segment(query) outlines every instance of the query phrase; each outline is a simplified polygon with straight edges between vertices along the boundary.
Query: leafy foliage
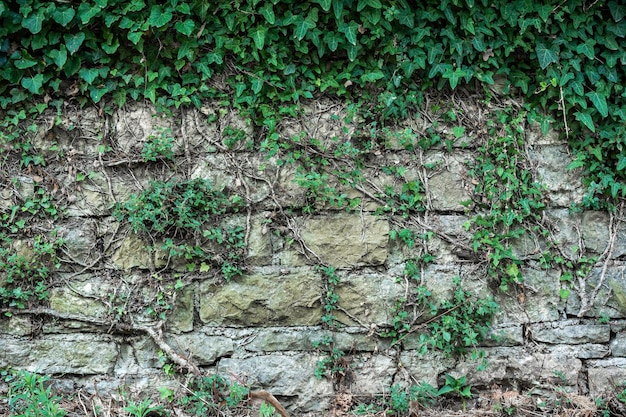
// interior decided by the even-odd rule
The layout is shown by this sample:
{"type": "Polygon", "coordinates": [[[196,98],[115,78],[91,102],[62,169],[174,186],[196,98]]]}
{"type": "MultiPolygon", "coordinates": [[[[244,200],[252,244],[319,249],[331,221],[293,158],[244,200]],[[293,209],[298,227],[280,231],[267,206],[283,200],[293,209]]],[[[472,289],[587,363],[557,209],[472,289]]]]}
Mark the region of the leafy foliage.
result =
{"type": "MultiPolygon", "coordinates": [[[[4,4],[0,9],[0,107],[7,109],[23,107],[33,97],[45,97],[47,102],[57,105],[62,99],[121,106],[129,99],[147,99],[166,108],[200,104],[207,99],[224,99],[261,117],[264,103],[296,102],[322,92],[375,103],[370,112],[376,120],[401,117],[422,100],[424,90],[432,87],[454,89],[474,82],[489,85],[502,78],[507,91],[518,92],[530,103],[546,108],[566,130],[577,159],[573,165],[584,167],[590,192],[586,203],[599,206],[601,196],[626,196],[626,157],[622,142],[626,117],[624,82],[626,55],[626,30],[625,7],[616,0],[588,4],[575,1],[534,3],[523,0],[506,1],[462,0],[387,3],[367,0],[327,0],[312,2],[253,0],[181,3],[177,0],[156,3],[150,0],[96,0],[78,4],[36,0],[4,4]]],[[[263,117],[254,118],[263,126],[263,117]]]]}
{"type": "Polygon", "coordinates": [[[213,263],[219,263],[223,277],[227,280],[242,273],[239,265],[245,245],[243,227],[235,225],[231,226],[219,224],[221,215],[238,211],[243,205],[243,199],[236,194],[228,195],[224,190],[215,190],[208,180],[196,179],[185,181],[153,182],[148,189],[139,194],[133,194],[123,203],[118,204],[113,211],[113,216],[128,223],[132,231],[163,240],[162,248],[171,256],[186,259],[188,270],[194,270],[198,265],[201,272],[207,272],[213,263]]]}
{"type": "Polygon", "coordinates": [[[23,371],[2,370],[0,374],[4,380],[9,385],[8,400],[8,406],[12,416],[19,417],[62,417],[66,415],[66,411],[61,408],[59,404],[61,398],[52,393],[51,387],[47,382],[51,377],[23,371]]]}

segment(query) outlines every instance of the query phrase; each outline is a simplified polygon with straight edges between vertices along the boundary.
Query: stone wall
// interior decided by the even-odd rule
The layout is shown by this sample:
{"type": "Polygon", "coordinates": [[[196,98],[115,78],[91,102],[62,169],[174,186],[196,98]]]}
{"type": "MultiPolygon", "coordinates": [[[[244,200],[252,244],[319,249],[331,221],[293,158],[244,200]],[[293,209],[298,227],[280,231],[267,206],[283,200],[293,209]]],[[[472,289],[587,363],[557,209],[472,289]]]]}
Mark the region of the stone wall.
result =
{"type": "MultiPolygon", "coordinates": [[[[308,203],[306,190],[294,182],[298,164],[283,164],[251,150],[264,134],[235,113],[212,105],[163,117],[148,106],[133,104],[106,117],[89,108],[40,117],[32,141],[48,164],[22,169],[19,158],[7,161],[0,206],[5,213],[17,202],[28,200],[39,186],[51,192],[62,214],[55,220],[30,218],[31,230],[55,230],[64,242],[59,250],[60,267],[52,272],[48,300],[33,302],[0,318],[0,367],[10,366],[53,375],[60,385],[109,392],[122,385],[132,390],[156,391],[159,386],[179,387],[175,380],[165,375],[159,353],[168,347],[206,373],[217,372],[271,392],[296,413],[326,410],[340,389],[361,395],[385,393],[391,385],[423,381],[440,385],[445,374],[465,375],[476,390],[497,384],[518,390],[562,388],[596,396],[612,382],[626,379],[626,229],[620,214],[595,211],[571,212],[568,207],[582,200],[584,189],[578,172],[565,169],[571,161],[566,144],[554,133],[543,136],[535,125],[526,127],[526,152],[538,178],[545,187],[547,207],[544,214],[565,257],[576,258],[575,245],[599,260],[577,283],[589,293],[574,292],[568,297],[560,297],[562,270],[541,268],[535,255],[543,243],[524,237],[513,243],[514,254],[523,261],[524,284],[506,294],[495,290],[484,275],[485,261],[467,251],[471,237],[462,225],[477,213],[460,203],[472,199],[473,184],[467,173],[478,139],[468,132],[464,143],[412,151],[404,150],[391,136],[382,140],[363,170],[370,189],[398,186],[397,180],[381,171],[382,166],[404,166],[406,180],[419,179],[425,188],[425,211],[414,213],[404,221],[418,233],[432,232],[433,238],[410,249],[389,237],[397,225],[392,217],[374,213],[384,204],[367,189],[344,189],[346,196],[362,198],[356,210],[342,210],[318,202],[314,215],[301,210],[308,203]],[[247,244],[243,275],[226,282],[211,270],[189,272],[148,237],[131,232],[128,225],[111,216],[113,205],[148,187],[151,180],[205,178],[244,197],[246,205],[240,212],[225,216],[224,221],[244,226],[247,244]],[[408,291],[403,276],[404,264],[420,250],[432,254],[435,261],[425,266],[422,279],[438,301],[449,297],[455,276],[480,294],[493,293],[500,306],[491,332],[499,337],[483,344],[488,369],[480,370],[471,358],[448,358],[434,351],[419,355],[419,330],[395,344],[377,335],[392,324],[392,307],[408,291]],[[315,377],[316,364],[326,353],[313,344],[331,333],[323,322],[326,279],[316,265],[334,266],[340,279],[336,289],[339,300],[335,316],[340,325],[334,333],[334,347],[344,352],[348,371],[340,381],[315,377]],[[174,159],[146,163],[140,156],[143,145],[167,128],[174,139],[174,159]],[[225,143],[227,128],[241,129],[246,138],[231,149],[225,143]],[[166,298],[162,316],[149,313],[149,307],[159,305],[159,296],[166,298]],[[581,309],[581,298],[593,303],[581,309]]],[[[302,132],[326,142],[352,140],[355,126],[342,123],[344,110],[334,104],[316,103],[305,108],[305,117],[284,120],[279,130],[285,139],[302,132]]],[[[448,127],[436,126],[425,117],[417,117],[404,125],[419,133],[428,125],[444,136],[448,127]]],[[[12,242],[14,250],[27,255],[32,237],[27,234],[12,242]]]]}

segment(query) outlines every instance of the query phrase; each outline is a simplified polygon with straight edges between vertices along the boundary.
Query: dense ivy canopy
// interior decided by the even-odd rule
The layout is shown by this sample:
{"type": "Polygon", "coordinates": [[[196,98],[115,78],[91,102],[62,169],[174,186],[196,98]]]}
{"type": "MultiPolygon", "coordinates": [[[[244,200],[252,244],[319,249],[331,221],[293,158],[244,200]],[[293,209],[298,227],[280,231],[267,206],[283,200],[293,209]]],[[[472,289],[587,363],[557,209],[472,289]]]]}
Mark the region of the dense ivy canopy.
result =
{"type": "Polygon", "coordinates": [[[531,109],[545,109],[568,136],[577,158],[573,165],[584,167],[590,191],[589,203],[598,204],[597,196],[626,197],[626,90],[626,8],[621,1],[441,0],[410,1],[356,0],[242,0],[190,1],[115,0],[63,1],[23,0],[0,3],[0,106],[7,111],[32,107],[32,101],[54,105],[70,99],[81,104],[98,103],[104,108],[123,105],[127,100],[147,99],[165,107],[196,105],[209,98],[227,100],[236,106],[256,111],[266,105],[297,101],[323,93],[376,103],[376,113],[382,120],[406,116],[409,110],[420,104],[425,89],[475,87],[502,80],[511,93],[522,94],[531,109]]]}

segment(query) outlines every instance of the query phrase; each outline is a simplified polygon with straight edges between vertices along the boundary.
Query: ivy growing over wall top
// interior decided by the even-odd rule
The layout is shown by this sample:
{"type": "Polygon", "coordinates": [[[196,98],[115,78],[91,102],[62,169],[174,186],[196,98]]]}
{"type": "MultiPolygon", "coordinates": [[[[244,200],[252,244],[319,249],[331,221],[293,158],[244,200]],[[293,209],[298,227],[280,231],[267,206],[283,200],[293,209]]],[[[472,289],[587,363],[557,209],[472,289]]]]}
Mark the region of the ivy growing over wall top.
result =
{"type": "MultiPolygon", "coordinates": [[[[600,197],[626,197],[626,153],[624,149],[626,111],[624,83],[626,63],[626,7],[620,1],[552,1],[539,3],[526,0],[429,0],[420,2],[367,0],[317,0],[313,1],[273,0],[199,1],[103,0],[62,2],[25,0],[0,3],[0,106],[7,111],[27,107],[40,112],[48,105],[60,106],[62,102],[95,103],[107,110],[131,100],[146,99],[166,108],[194,105],[216,98],[252,112],[262,124],[261,104],[276,104],[312,98],[323,93],[369,103],[372,117],[379,119],[400,119],[421,103],[428,88],[452,89],[503,84],[505,93],[522,95],[532,109],[545,109],[552,115],[542,122],[545,130],[551,122],[565,131],[577,158],[571,167],[584,167],[590,192],[587,204],[601,206],[600,197]]],[[[538,110],[528,117],[539,118],[538,110]]]]}

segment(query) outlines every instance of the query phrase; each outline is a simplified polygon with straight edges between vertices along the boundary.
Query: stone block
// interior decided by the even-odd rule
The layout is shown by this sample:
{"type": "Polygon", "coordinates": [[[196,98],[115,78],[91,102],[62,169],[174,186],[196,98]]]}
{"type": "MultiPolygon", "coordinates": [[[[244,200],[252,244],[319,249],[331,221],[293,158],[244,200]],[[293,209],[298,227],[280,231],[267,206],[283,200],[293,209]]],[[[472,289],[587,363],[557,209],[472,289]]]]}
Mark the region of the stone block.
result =
{"type": "Polygon", "coordinates": [[[483,370],[477,370],[478,362],[471,360],[461,361],[451,373],[462,375],[467,375],[469,384],[479,387],[489,387],[495,384],[522,390],[532,387],[552,389],[555,385],[567,389],[577,389],[579,382],[579,374],[582,369],[582,360],[571,356],[571,352],[558,351],[546,353],[535,352],[523,347],[495,347],[483,349],[488,367],[483,370]]]}
{"type": "Polygon", "coordinates": [[[338,268],[371,265],[380,265],[385,262],[387,255],[387,248],[389,229],[389,225],[387,221],[379,217],[367,214],[363,215],[353,214],[330,214],[323,217],[314,217],[302,219],[301,223],[300,234],[308,248],[324,263],[338,268]]]}
{"type": "Polygon", "coordinates": [[[244,276],[223,285],[212,282],[200,284],[199,291],[200,318],[205,324],[222,325],[268,326],[277,325],[287,326],[308,325],[317,325],[321,323],[322,309],[320,300],[322,291],[321,279],[315,272],[304,271],[283,275],[264,275],[260,274],[244,276]]]}
{"type": "Polygon", "coordinates": [[[112,121],[112,126],[115,130],[116,145],[119,150],[127,154],[134,156],[140,156],[144,144],[150,140],[150,136],[158,134],[160,130],[172,129],[174,127],[173,118],[158,113],[154,106],[149,106],[137,104],[131,104],[119,109],[114,113],[112,121]]]}
{"type": "Polygon", "coordinates": [[[626,358],[609,358],[598,360],[590,360],[586,362],[587,366],[589,394],[593,399],[599,397],[604,393],[614,393],[614,384],[626,381],[626,358]]]}
{"type": "Polygon", "coordinates": [[[189,288],[185,288],[179,293],[177,295],[173,310],[169,316],[167,322],[167,326],[168,330],[174,333],[189,332],[193,330],[194,320],[194,294],[193,290],[189,288]]]}
{"type": "MultiPolygon", "coordinates": [[[[605,315],[610,318],[615,319],[626,318],[626,277],[624,273],[626,269],[626,265],[622,263],[613,263],[613,265],[608,267],[605,272],[604,281],[597,294],[595,300],[589,300],[590,304],[588,310],[581,305],[581,299],[579,294],[573,290],[567,301],[567,314],[579,316],[582,312],[585,317],[589,317],[596,318],[605,315]]],[[[593,268],[587,276],[584,281],[587,297],[592,293],[598,284],[602,275],[603,267],[599,266],[593,268]]]]}
{"type": "Polygon", "coordinates": [[[114,267],[119,269],[128,270],[135,268],[150,270],[157,268],[164,268],[167,264],[168,256],[164,250],[160,249],[159,245],[153,250],[136,234],[129,232],[117,249],[114,252],[111,257],[111,261],[114,267]]]}
{"type": "MultiPolygon", "coordinates": [[[[21,336],[26,336],[30,335],[33,331],[33,326],[29,317],[25,316],[19,316],[15,315],[11,317],[9,317],[2,315],[0,318],[0,335],[21,336]]],[[[0,345],[4,346],[1,341],[0,345]]]]}
{"type": "Polygon", "coordinates": [[[582,172],[580,169],[568,170],[567,166],[572,162],[572,157],[566,144],[560,145],[552,145],[538,146],[529,152],[531,161],[536,167],[540,180],[545,187],[550,196],[550,207],[568,207],[575,203],[580,203],[584,194],[584,187],[581,180],[582,176],[582,172]]]}
{"type": "Polygon", "coordinates": [[[553,325],[533,326],[531,329],[533,339],[539,342],[554,344],[573,344],[596,343],[607,343],[610,338],[610,325],[577,324],[557,323],[553,325]]]}
{"type": "Polygon", "coordinates": [[[557,345],[548,347],[546,353],[555,354],[568,357],[583,359],[583,360],[590,359],[598,359],[607,357],[611,354],[609,347],[605,344],[600,344],[586,343],[588,344],[570,345],[557,345]]]}
{"type": "Polygon", "coordinates": [[[218,366],[218,372],[228,378],[236,377],[238,381],[243,381],[253,389],[261,389],[271,392],[274,396],[279,397],[290,410],[297,410],[301,412],[327,410],[334,394],[332,384],[328,379],[317,380],[314,375],[317,364],[323,357],[318,355],[304,354],[287,355],[279,354],[271,354],[242,359],[228,358],[220,360],[218,366]]]}
{"type": "Polygon", "coordinates": [[[339,305],[342,309],[334,313],[340,323],[348,326],[361,325],[369,328],[373,326],[390,325],[392,318],[390,311],[398,299],[404,296],[405,292],[404,286],[388,275],[369,273],[362,274],[352,274],[341,278],[340,284],[336,287],[336,292],[339,298],[339,305]]]}
{"type": "Polygon", "coordinates": [[[556,270],[545,270],[526,267],[520,269],[527,289],[523,292],[517,291],[515,296],[511,296],[512,289],[506,294],[497,291],[495,298],[500,307],[495,317],[495,322],[499,324],[530,323],[555,321],[559,319],[564,308],[564,303],[560,296],[560,272],[556,270]]]}
{"type": "Polygon", "coordinates": [[[393,384],[393,379],[397,369],[394,358],[381,354],[368,354],[366,355],[357,355],[349,357],[350,369],[349,374],[345,382],[350,382],[349,391],[354,394],[361,395],[374,395],[382,393],[393,384]]]}
{"type": "Polygon", "coordinates": [[[616,334],[610,344],[610,350],[611,356],[618,357],[626,357],[626,333],[622,332],[616,334]]]}
{"type": "Polygon", "coordinates": [[[91,219],[71,219],[67,222],[58,226],[58,236],[64,240],[64,244],[65,254],[74,262],[89,265],[97,259],[100,254],[97,248],[97,224],[95,220],[91,219]]]}
{"type": "Polygon", "coordinates": [[[166,338],[169,344],[186,357],[191,358],[196,363],[201,366],[214,365],[218,359],[233,355],[234,349],[234,344],[233,340],[227,337],[214,335],[208,335],[201,331],[191,333],[176,335],[170,335],[166,338]]]}
{"type": "Polygon", "coordinates": [[[419,354],[418,351],[410,350],[405,350],[400,353],[398,368],[398,372],[394,383],[399,383],[404,385],[408,385],[421,382],[424,382],[436,387],[438,383],[438,377],[446,371],[454,366],[455,360],[451,358],[447,358],[436,352],[429,352],[425,354],[419,354]]]}
{"type": "Polygon", "coordinates": [[[427,190],[430,195],[430,208],[435,211],[441,211],[446,212],[450,211],[465,212],[467,208],[461,202],[471,201],[472,195],[473,185],[466,182],[466,176],[464,175],[465,167],[464,162],[470,158],[470,154],[458,153],[450,155],[440,153],[428,154],[425,161],[425,164],[433,163],[437,168],[429,171],[428,175],[427,190]]]}
{"type": "MultiPolygon", "coordinates": [[[[52,374],[70,374],[83,375],[106,374],[113,370],[118,354],[119,349],[117,344],[104,336],[81,334],[67,334],[65,335],[46,335],[45,339],[40,339],[24,341],[21,348],[28,352],[27,362],[21,361],[9,362],[10,365],[26,369],[32,372],[52,374]]],[[[17,345],[14,340],[12,344],[17,345]]]]}

